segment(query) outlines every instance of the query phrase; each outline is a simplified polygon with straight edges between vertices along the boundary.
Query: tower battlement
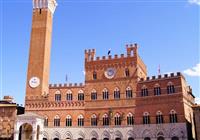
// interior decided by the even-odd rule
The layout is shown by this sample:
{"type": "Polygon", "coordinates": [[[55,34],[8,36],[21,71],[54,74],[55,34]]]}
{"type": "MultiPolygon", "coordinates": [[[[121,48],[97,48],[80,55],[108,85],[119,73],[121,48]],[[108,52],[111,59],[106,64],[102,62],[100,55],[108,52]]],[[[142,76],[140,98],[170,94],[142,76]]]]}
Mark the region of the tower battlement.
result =
{"type": "Polygon", "coordinates": [[[145,78],[147,79],[141,78],[139,82],[146,82],[154,80],[162,80],[167,78],[171,78],[183,76],[181,73],[182,72],[176,72],[178,73],[173,73],[161,75],[155,76],[147,77],[145,78]]]}
{"type": "Polygon", "coordinates": [[[49,84],[49,88],[77,88],[78,87],[83,88],[85,85],[82,83],[71,83],[67,84],[49,84]]]}
{"type": "Polygon", "coordinates": [[[132,58],[130,57],[135,58],[133,57],[137,58],[138,54],[138,46],[135,42],[135,44],[127,44],[126,47],[127,54],[126,55],[124,54],[119,54],[121,55],[115,54],[113,56],[111,55],[99,57],[100,56],[96,57],[95,58],[96,51],[95,49],[91,49],[85,50],[85,62],[92,62],[106,60],[114,60],[121,59],[132,58]]]}

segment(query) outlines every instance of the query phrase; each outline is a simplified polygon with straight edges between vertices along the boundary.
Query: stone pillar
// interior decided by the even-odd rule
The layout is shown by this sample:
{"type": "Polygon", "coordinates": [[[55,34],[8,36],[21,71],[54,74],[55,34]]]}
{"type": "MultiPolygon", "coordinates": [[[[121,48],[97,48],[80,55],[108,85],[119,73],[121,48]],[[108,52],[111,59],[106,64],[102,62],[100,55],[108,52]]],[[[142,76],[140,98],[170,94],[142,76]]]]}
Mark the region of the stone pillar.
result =
{"type": "Polygon", "coordinates": [[[32,140],[37,140],[37,132],[33,130],[32,133],[32,140]]]}
{"type": "Polygon", "coordinates": [[[14,140],[18,140],[19,138],[19,131],[15,131],[14,134],[14,140]]]}

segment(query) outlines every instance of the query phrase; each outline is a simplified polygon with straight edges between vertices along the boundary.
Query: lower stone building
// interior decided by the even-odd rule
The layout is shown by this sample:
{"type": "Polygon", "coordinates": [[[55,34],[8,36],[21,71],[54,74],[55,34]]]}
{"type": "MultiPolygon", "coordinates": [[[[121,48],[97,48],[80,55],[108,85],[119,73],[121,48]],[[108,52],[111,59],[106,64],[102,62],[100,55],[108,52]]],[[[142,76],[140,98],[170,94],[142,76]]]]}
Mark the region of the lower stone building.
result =
{"type": "Polygon", "coordinates": [[[14,128],[14,126],[17,115],[25,113],[24,112],[24,108],[21,106],[20,106],[13,102],[13,98],[9,96],[4,96],[3,100],[0,100],[0,140],[13,140],[14,128]]]}

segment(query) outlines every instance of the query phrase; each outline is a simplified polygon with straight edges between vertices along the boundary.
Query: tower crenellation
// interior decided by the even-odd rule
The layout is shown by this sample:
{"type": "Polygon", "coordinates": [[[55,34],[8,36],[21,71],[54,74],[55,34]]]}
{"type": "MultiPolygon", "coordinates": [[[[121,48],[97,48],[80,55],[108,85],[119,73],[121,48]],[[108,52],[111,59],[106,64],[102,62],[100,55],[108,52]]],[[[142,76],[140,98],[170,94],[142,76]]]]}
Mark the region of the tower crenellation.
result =
{"type": "Polygon", "coordinates": [[[96,51],[95,49],[87,49],[89,50],[85,50],[85,61],[93,61],[95,57],[96,51]]]}
{"type": "Polygon", "coordinates": [[[85,50],[85,58],[86,62],[92,62],[106,60],[111,60],[120,59],[133,57],[131,58],[137,58],[138,54],[138,46],[135,42],[135,44],[126,45],[127,53],[127,55],[123,54],[117,55],[119,54],[115,54],[112,56],[113,55],[104,56],[98,57],[100,56],[95,57],[96,51],[95,49],[91,49],[85,50]]]}
{"type": "Polygon", "coordinates": [[[176,72],[178,73],[173,73],[161,75],[153,76],[149,77],[148,75],[146,78],[141,78],[139,82],[145,82],[155,80],[161,80],[170,79],[174,77],[174,78],[182,76],[184,78],[182,74],[180,73],[182,72],[176,72]]]}
{"type": "Polygon", "coordinates": [[[127,43],[126,47],[127,51],[127,55],[128,57],[133,56],[137,56],[138,52],[138,44],[136,43],[134,44],[132,44],[128,45],[127,43]]]}
{"type": "Polygon", "coordinates": [[[56,0],[33,0],[33,9],[47,9],[47,8],[51,11],[52,15],[55,11],[57,4],[56,0]]]}

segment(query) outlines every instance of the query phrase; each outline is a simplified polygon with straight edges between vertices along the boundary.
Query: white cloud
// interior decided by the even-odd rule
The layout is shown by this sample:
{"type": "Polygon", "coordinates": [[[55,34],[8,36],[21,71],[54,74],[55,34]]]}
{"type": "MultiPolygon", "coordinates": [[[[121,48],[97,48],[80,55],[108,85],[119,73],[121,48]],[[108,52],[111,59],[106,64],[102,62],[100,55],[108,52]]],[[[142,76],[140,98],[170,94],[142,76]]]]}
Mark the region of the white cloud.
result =
{"type": "Polygon", "coordinates": [[[187,1],[191,4],[195,4],[200,5],[200,0],[189,0],[187,1]]]}
{"type": "Polygon", "coordinates": [[[189,76],[195,76],[200,77],[200,63],[198,64],[192,68],[184,70],[183,73],[184,73],[189,76]]]}
{"type": "Polygon", "coordinates": [[[195,99],[195,103],[200,104],[200,97],[196,97],[195,99]]]}

